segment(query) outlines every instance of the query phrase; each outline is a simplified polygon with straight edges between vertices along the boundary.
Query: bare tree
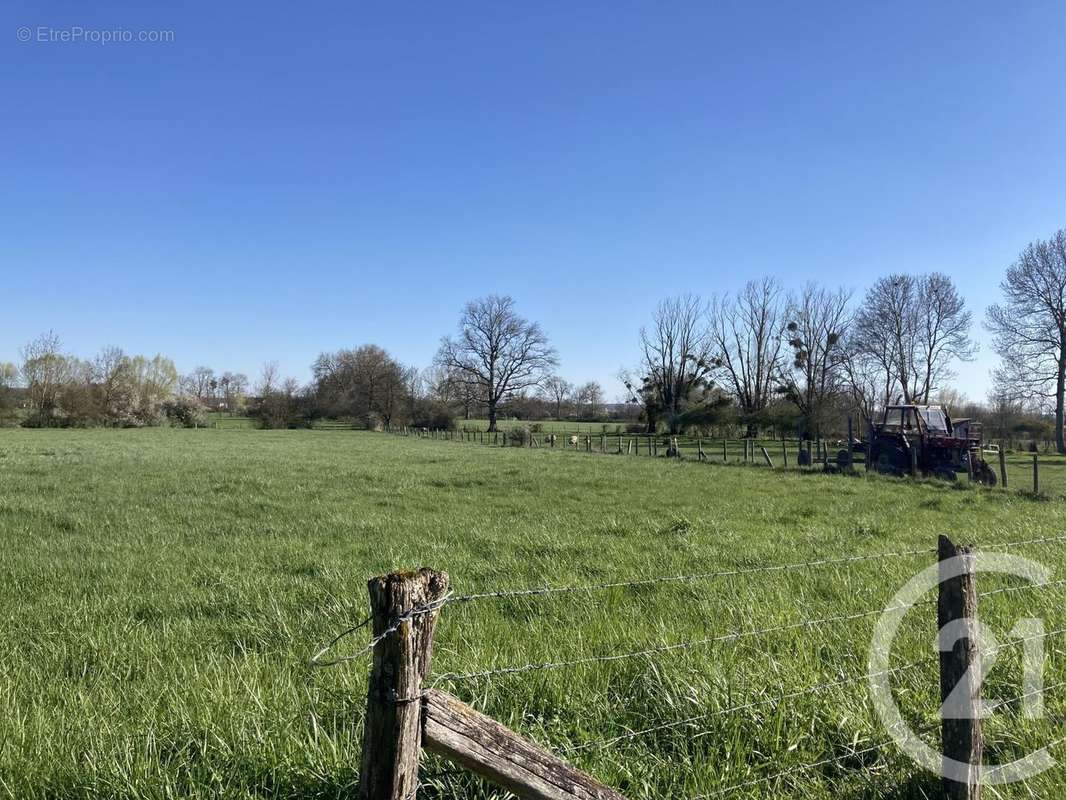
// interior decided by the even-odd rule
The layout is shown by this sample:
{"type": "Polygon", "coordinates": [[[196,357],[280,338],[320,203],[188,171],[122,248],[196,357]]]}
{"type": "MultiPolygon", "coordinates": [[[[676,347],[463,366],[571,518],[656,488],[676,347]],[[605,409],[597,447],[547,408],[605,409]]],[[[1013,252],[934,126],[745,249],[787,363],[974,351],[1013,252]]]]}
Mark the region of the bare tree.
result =
{"type": "Polygon", "coordinates": [[[706,306],[698,295],[685,295],[660,301],[655,311],[651,328],[642,328],[640,332],[641,350],[640,376],[636,377],[623,370],[619,375],[630,394],[630,400],[641,403],[644,407],[649,432],[654,431],[660,418],[664,416],[671,432],[677,432],[681,422],[681,416],[694,391],[704,385],[714,366],[711,355],[712,345],[705,320],[706,306]]]}
{"type": "Polygon", "coordinates": [[[270,361],[264,363],[261,369],[260,377],[256,387],[257,394],[262,397],[278,390],[281,381],[279,365],[277,361],[270,361]]]}
{"type": "Polygon", "coordinates": [[[1009,269],[1001,286],[1004,296],[1004,304],[989,306],[986,316],[986,326],[993,335],[993,348],[1003,361],[994,374],[998,395],[1005,400],[1018,399],[1051,401],[1054,406],[1056,447],[1059,453],[1066,453],[1066,439],[1064,435],[1064,395],[1066,391],[1066,229],[1057,232],[1048,240],[1030,243],[1009,269]]]}
{"type": "Polygon", "coordinates": [[[602,386],[597,382],[591,381],[584,384],[576,390],[575,394],[577,402],[586,407],[587,413],[590,418],[594,418],[598,414],[598,409],[602,402],[604,394],[602,386]]]}
{"type": "Polygon", "coordinates": [[[969,335],[972,316],[950,278],[939,272],[921,276],[894,274],[881,279],[869,290],[855,318],[852,346],[866,357],[879,361],[886,372],[892,375],[906,403],[928,403],[930,397],[952,375],[951,366],[955,360],[971,360],[976,349],[969,335]]]}
{"type": "Polygon", "coordinates": [[[843,360],[841,366],[852,401],[860,409],[867,426],[874,424],[875,411],[891,403],[897,387],[896,379],[889,366],[890,360],[882,354],[875,354],[856,343],[852,337],[847,337],[843,346],[843,360]]]}
{"type": "Polygon", "coordinates": [[[573,385],[558,375],[551,375],[540,384],[540,396],[554,407],[554,419],[561,419],[563,415],[563,407],[570,402],[574,392],[573,385]]]}
{"type": "Polygon", "coordinates": [[[784,312],[781,287],[772,277],[748,282],[736,298],[725,297],[714,301],[710,310],[710,340],[716,352],[716,365],[747,422],[749,435],[755,435],[759,421],[770,405],[780,368],[783,346],[784,312]]]}
{"type": "Polygon", "coordinates": [[[218,380],[218,385],[226,411],[231,412],[241,405],[249,389],[249,381],[247,376],[241,373],[235,373],[227,371],[218,380]]]}
{"type": "Polygon", "coordinates": [[[194,397],[206,404],[213,398],[214,387],[218,385],[213,369],[205,366],[198,366],[181,378],[181,388],[185,393],[194,397]]]}
{"type": "Polygon", "coordinates": [[[517,314],[511,297],[491,295],[467,303],[460,319],[457,338],[443,337],[435,362],[443,368],[454,373],[458,380],[475,391],[478,399],[488,407],[490,431],[496,431],[497,407],[501,401],[539,384],[557,363],[557,355],[538,324],[524,319],[517,314]]]}
{"type": "Polygon", "coordinates": [[[827,422],[830,402],[840,393],[845,376],[846,355],[843,346],[850,321],[849,305],[852,293],[844,289],[830,290],[809,282],[798,295],[790,296],[787,305],[786,335],[793,354],[791,366],[785,365],[782,371],[782,383],[787,397],[793,401],[805,419],[809,432],[819,432],[827,422]]]}

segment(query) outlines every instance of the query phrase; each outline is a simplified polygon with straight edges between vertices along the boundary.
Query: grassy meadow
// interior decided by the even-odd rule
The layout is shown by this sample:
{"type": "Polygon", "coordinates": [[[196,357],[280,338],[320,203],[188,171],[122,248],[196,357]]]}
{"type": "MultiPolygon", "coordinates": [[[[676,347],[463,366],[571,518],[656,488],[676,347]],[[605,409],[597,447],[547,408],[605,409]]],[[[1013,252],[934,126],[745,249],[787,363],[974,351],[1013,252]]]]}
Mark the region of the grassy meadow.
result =
{"type": "MultiPolygon", "coordinates": [[[[632,798],[920,798],[937,796],[938,779],[922,772],[896,749],[873,713],[863,677],[875,615],[800,627],[795,624],[881,609],[913,574],[932,563],[937,534],[985,545],[1066,534],[1066,483],[1049,464],[1044,495],[859,475],[855,477],[523,448],[497,448],[352,431],[151,430],[0,430],[0,798],[335,798],[355,796],[367,660],[311,670],[306,664],[319,643],[366,616],[366,577],[422,564],[450,572],[457,593],[646,578],[914,550],[922,553],[774,572],[448,605],[441,614],[434,665],[441,686],[562,755],[632,798]],[[637,658],[459,680],[439,676],[613,654],[776,627],[779,631],[637,658]],[[612,737],[661,725],[655,732],[611,742],[612,737]]],[[[916,729],[935,729],[938,695],[932,607],[910,612],[893,654],[893,666],[916,665],[893,676],[896,700],[916,729]]],[[[981,614],[1002,639],[1021,616],[1043,617],[1047,630],[1066,627],[1063,586],[1029,589],[1016,580],[981,575],[980,591],[1019,587],[981,600],[981,614]]],[[[985,723],[988,761],[1009,761],[1064,735],[1051,720],[1025,720],[1017,703],[1006,703],[985,723]]],[[[509,795],[427,757],[420,798],[503,799],[509,795]]],[[[1053,797],[1066,793],[1066,769],[1058,766],[1024,783],[994,789],[994,798],[1053,797]]],[[[1020,694],[1019,648],[1007,649],[986,682],[985,697],[1008,699],[1020,694]]],[[[1012,548],[1066,576],[1066,541],[1012,548]]],[[[1046,685],[1066,681],[1062,637],[1047,639],[1046,685]]],[[[1052,719],[1066,711],[1066,692],[1051,687],[1044,698],[1052,719]]],[[[341,645],[338,655],[359,649],[365,636],[341,645]]]]}

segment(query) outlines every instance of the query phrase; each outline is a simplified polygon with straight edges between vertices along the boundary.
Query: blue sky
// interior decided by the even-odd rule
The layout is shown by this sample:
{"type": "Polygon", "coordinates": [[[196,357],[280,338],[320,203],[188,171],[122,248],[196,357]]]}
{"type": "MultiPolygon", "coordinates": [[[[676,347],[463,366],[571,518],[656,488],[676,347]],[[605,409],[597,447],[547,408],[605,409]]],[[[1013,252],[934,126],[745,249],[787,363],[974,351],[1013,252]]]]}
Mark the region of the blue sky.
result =
{"type": "MultiPolygon", "coordinates": [[[[615,395],[617,368],[635,362],[638,331],[659,299],[673,293],[732,291],[749,278],[773,273],[791,288],[811,279],[862,291],[881,273],[940,269],[954,277],[979,321],[1005,269],[1025,244],[1066,225],[1066,5],[1059,2],[741,3],[544,2],[540,3],[226,3],[7,3],[1,12],[0,283],[0,360],[15,360],[23,342],[50,327],[80,356],[113,342],[132,352],[169,354],[183,371],[199,364],[254,374],[267,359],[304,380],[317,352],[375,341],[405,362],[426,366],[466,300],[490,292],[513,294],[521,311],[542,323],[561,353],[563,375],[574,381],[598,379],[615,395]],[[173,31],[170,43],[46,41],[78,26],[85,31],[173,31]]],[[[963,369],[958,384],[971,397],[984,397],[994,358],[985,345],[978,361],[963,369]]]]}

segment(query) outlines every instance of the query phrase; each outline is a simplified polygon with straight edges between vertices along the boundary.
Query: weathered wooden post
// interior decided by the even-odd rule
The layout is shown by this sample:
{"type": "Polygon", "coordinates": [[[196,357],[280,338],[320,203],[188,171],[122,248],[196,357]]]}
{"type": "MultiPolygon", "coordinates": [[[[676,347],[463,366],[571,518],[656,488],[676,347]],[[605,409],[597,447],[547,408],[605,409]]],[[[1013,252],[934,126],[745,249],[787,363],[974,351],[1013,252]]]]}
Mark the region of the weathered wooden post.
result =
{"type": "Polygon", "coordinates": [[[1033,452],[1033,492],[1035,496],[1040,493],[1039,477],[1038,454],[1033,452]]]}
{"type": "Polygon", "coordinates": [[[1005,452],[1001,443],[998,455],[1000,475],[1001,484],[1005,490],[1008,486],[1008,481],[1005,458],[1005,452]]]}
{"type": "Polygon", "coordinates": [[[723,437],[722,450],[722,460],[725,464],[728,460],[727,450],[728,440],[723,437]]]}
{"type": "Polygon", "coordinates": [[[786,468],[788,467],[787,441],[783,437],[781,441],[782,447],[782,455],[783,467],[786,468]]]}
{"type": "Polygon", "coordinates": [[[439,611],[437,607],[448,593],[449,579],[446,573],[424,568],[414,572],[395,573],[371,579],[368,584],[374,637],[385,635],[374,648],[368,692],[359,786],[359,800],[410,800],[418,786],[419,757],[422,745],[422,683],[430,669],[434,634],[439,611]]]}
{"type": "Polygon", "coordinates": [[[853,419],[851,415],[849,415],[847,421],[847,461],[846,459],[847,468],[850,472],[853,466],[853,450],[852,446],[853,438],[853,419]]]}
{"type": "Polygon", "coordinates": [[[765,460],[767,465],[772,469],[774,469],[774,465],[768,452],[766,448],[760,445],[760,449],[765,460]]]}
{"type": "Polygon", "coordinates": [[[938,546],[940,577],[937,613],[939,635],[940,667],[942,751],[946,773],[949,761],[970,765],[961,782],[944,776],[943,787],[948,800],[979,800],[981,792],[980,776],[982,759],[980,647],[977,626],[977,599],[974,555],[971,547],[956,546],[945,536],[940,536],[938,546]],[[955,558],[961,559],[962,573],[957,575],[959,562],[955,558]]]}

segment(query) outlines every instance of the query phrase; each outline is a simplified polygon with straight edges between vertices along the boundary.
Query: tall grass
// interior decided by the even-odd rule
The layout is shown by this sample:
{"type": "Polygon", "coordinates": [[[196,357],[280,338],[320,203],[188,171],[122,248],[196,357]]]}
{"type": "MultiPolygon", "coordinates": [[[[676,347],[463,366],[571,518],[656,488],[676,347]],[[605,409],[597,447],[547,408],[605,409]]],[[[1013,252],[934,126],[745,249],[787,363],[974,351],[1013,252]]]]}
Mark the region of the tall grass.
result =
{"type": "MultiPolygon", "coordinates": [[[[723,570],[843,555],[927,548],[931,554],[709,580],[451,605],[442,614],[434,667],[437,675],[611,653],[883,607],[911,574],[930,563],[937,533],[984,544],[1063,533],[1064,504],[978,488],[748,469],[539,450],[486,448],[347,431],[0,431],[0,602],[0,794],[19,798],[344,797],[356,786],[366,664],[311,670],[305,665],[315,646],[366,614],[365,579],[373,574],[422,564],[449,571],[458,592],[723,570]]],[[[874,617],[713,644],[657,656],[447,684],[449,689],[501,721],[552,747],[563,749],[760,700],[747,709],[568,754],[573,762],[634,798],[684,798],[710,792],[832,757],[840,761],[733,792],[729,797],[922,797],[935,795],[937,784],[892,747],[847,757],[888,737],[873,715],[863,681],[776,701],[809,686],[863,675],[874,617]]],[[[909,720],[934,724],[938,699],[931,612],[909,614],[893,663],[928,662],[896,679],[896,695],[909,720]]],[[[982,601],[982,615],[1003,633],[1021,616],[1043,616],[1048,629],[1065,626],[1060,587],[1000,594],[982,601]]],[[[1024,719],[1010,706],[987,723],[990,759],[1014,757],[1056,737],[1053,723],[1024,719]]],[[[427,758],[424,797],[479,799],[506,797],[466,774],[431,777],[442,766],[427,758]]],[[[1002,797],[1058,796],[1066,780],[1058,767],[1024,785],[997,789],[1002,797]]],[[[1008,698],[1021,692],[1014,655],[993,670],[985,695],[1008,698]]],[[[1062,573],[1066,549],[1050,542],[1019,549],[1062,573]]],[[[1066,679],[1061,640],[1048,641],[1047,684],[1066,679]]],[[[1048,711],[1062,712],[1061,694],[1048,693],[1048,711]]],[[[980,576],[982,590],[1003,585],[1003,579],[980,576]]]]}

